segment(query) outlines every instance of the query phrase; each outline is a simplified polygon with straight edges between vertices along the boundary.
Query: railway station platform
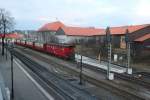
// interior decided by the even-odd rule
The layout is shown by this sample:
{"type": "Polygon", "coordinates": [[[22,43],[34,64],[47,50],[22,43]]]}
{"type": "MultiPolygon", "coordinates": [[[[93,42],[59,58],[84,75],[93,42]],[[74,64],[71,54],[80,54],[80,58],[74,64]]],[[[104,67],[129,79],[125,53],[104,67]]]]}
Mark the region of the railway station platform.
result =
{"type": "MultiPolygon", "coordinates": [[[[82,63],[97,67],[98,68],[105,70],[107,70],[108,66],[107,68],[107,62],[102,62],[104,61],[99,62],[98,60],[94,59],[84,56],[82,56],[82,63]]],[[[110,70],[111,72],[120,73],[125,73],[127,69],[113,64],[111,64],[110,70]]],[[[75,58],[77,62],[80,62],[81,56],[82,55],[75,54],[75,58]]]]}
{"type": "Polygon", "coordinates": [[[0,73],[0,100],[10,100],[10,92],[8,88],[8,87],[5,86],[5,82],[4,82],[2,74],[1,76],[1,71],[0,73]]]}
{"type": "MultiPolygon", "coordinates": [[[[14,88],[14,100],[49,100],[45,95],[43,91],[40,89],[42,89],[39,85],[38,87],[38,82],[34,80],[34,79],[30,73],[26,70],[25,71],[25,66],[15,58],[13,60],[13,72],[14,72],[13,76],[14,80],[13,79],[14,86],[13,84],[14,88]]],[[[2,99],[5,95],[2,96],[1,93],[3,94],[4,87],[9,87],[7,89],[5,88],[6,89],[8,94],[11,92],[11,86],[12,88],[11,81],[11,62],[9,53],[7,51],[8,55],[7,59],[6,60],[6,55],[2,56],[1,53],[1,49],[0,52],[0,100],[11,100],[9,99],[2,99]],[[5,83],[5,86],[4,85],[3,83],[5,83]]],[[[50,99],[53,100],[53,99],[54,98],[50,99]]]]}

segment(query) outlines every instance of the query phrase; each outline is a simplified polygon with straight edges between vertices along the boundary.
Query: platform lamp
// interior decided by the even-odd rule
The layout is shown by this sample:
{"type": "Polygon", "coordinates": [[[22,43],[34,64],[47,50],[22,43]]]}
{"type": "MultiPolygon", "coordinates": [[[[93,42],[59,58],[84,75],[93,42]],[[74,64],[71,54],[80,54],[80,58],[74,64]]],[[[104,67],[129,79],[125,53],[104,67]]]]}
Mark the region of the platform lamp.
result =
{"type": "Polygon", "coordinates": [[[131,51],[130,52],[131,48],[131,43],[129,35],[129,31],[130,30],[126,29],[125,37],[126,47],[127,61],[126,60],[127,72],[128,74],[132,74],[132,68],[130,67],[131,55],[130,57],[131,51]]]}
{"type": "MultiPolygon", "coordinates": [[[[83,66],[82,61],[83,63],[82,55],[82,51],[83,53],[82,47],[79,49],[81,49],[80,53],[81,51],[80,56],[80,76],[79,74],[80,79],[79,84],[82,85],[83,84],[82,79],[83,66]]],[[[81,47],[83,45],[82,41],[83,42],[82,40],[80,44],[81,44],[81,47]]]]}
{"type": "Polygon", "coordinates": [[[13,47],[14,49],[13,45],[10,49],[11,59],[11,100],[14,100],[14,79],[13,66],[13,47]]]}
{"type": "Polygon", "coordinates": [[[5,45],[6,49],[5,47],[6,51],[6,61],[8,56],[7,54],[8,44],[8,40],[6,38],[6,44],[5,45]]]}
{"type": "Polygon", "coordinates": [[[112,42],[111,44],[112,39],[110,29],[111,28],[107,27],[106,32],[106,40],[108,48],[108,59],[107,72],[107,77],[109,80],[113,80],[114,78],[114,74],[110,72],[112,71],[110,70],[111,68],[111,63],[112,49],[112,42]]]}

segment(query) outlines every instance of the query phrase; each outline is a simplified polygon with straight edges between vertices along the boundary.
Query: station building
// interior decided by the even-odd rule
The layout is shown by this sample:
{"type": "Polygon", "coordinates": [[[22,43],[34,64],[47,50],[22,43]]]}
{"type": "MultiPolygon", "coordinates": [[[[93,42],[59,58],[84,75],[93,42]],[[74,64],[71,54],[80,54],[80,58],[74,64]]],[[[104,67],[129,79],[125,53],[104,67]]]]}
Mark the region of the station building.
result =
{"type": "Polygon", "coordinates": [[[54,22],[43,25],[42,27],[38,29],[37,34],[38,37],[37,37],[39,41],[48,42],[53,42],[53,41],[61,43],[65,43],[69,42],[74,43],[74,42],[79,43],[80,39],[88,41],[89,40],[93,40],[96,35],[97,37],[99,33],[103,31],[104,34],[104,29],[100,29],[92,27],[73,27],[64,25],[62,22],[58,21],[56,22],[54,22]]]}
{"type": "MultiPolygon", "coordinates": [[[[39,40],[43,40],[41,38],[46,41],[50,40],[50,38],[49,38],[51,35],[56,36],[62,38],[64,37],[63,41],[64,40],[65,42],[66,37],[71,39],[71,40],[83,38],[89,40],[87,39],[94,38],[96,43],[97,41],[101,43],[102,42],[106,39],[104,39],[106,32],[105,34],[105,29],[101,28],[87,27],[77,27],[67,26],[61,22],[59,21],[56,22],[48,23],[44,25],[40,28],[39,28],[37,32],[39,40]]],[[[141,42],[137,40],[145,35],[150,34],[150,24],[145,24],[143,25],[136,25],[126,26],[110,27],[110,31],[112,35],[112,41],[116,48],[124,48],[126,47],[125,42],[125,35],[126,29],[128,29],[130,34],[131,35],[129,35],[132,42],[141,42]]]]}
{"type": "Polygon", "coordinates": [[[113,40],[112,38],[112,41],[114,48],[122,49],[122,50],[126,49],[125,37],[126,29],[130,30],[129,31],[129,36],[131,43],[131,48],[132,56],[135,58],[139,58],[137,57],[138,55],[141,60],[143,57],[147,57],[150,56],[150,24],[144,24],[142,25],[134,25],[128,26],[112,27],[110,28],[113,40]]]}
{"type": "Polygon", "coordinates": [[[65,37],[64,40],[62,38],[61,42],[65,41],[66,42],[71,42],[71,41],[75,43],[83,43],[81,42],[88,43],[93,43],[95,44],[97,38],[98,40],[99,34],[103,34],[104,36],[104,32],[105,30],[103,29],[91,27],[72,27],[68,26],[66,27],[61,27],[57,30],[56,34],[56,38],[57,36],[60,40],[61,37],[65,37]]]}
{"type": "MultiPolygon", "coordinates": [[[[86,43],[101,45],[104,44],[106,39],[105,38],[106,32],[105,34],[105,29],[101,28],[87,27],[76,27],[68,26],[59,21],[55,21],[57,22],[48,23],[44,25],[40,28],[38,30],[36,33],[37,34],[36,36],[37,40],[45,42],[49,42],[70,43],[74,43],[79,44],[83,42],[86,43]]],[[[132,46],[132,50],[134,55],[139,54],[143,54],[142,52],[146,50],[148,52],[149,52],[150,44],[150,24],[144,24],[142,25],[132,25],[126,26],[110,27],[110,31],[112,36],[112,42],[113,48],[124,50],[125,50],[126,46],[125,39],[125,35],[127,28],[129,31],[129,35],[132,46]]]]}
{"type": "Polygon", "coordinates": [[[37,38],[38,41],[47,42],[52,42],[57,40],[55,40],[56,38],[55,39],[56,32],[60,27],[64,27],[65,26],[62,22],[56,21],[57,22],[47,23],[41,27],[40,27],[36,33],[35,37],[32,38],[37,38]]]}

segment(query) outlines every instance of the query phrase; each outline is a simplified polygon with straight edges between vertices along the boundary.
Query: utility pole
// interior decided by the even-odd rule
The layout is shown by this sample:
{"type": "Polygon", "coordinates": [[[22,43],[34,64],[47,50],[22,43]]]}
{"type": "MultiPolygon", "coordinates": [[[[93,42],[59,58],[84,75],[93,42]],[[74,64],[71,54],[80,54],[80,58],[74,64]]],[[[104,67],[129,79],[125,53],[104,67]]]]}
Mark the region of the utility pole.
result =
{"type": "Polygon", "coordinates": [[[107,77],[109,80],[113,80],[114,79],[114,75],[115,74],[111,73],[111,63],[112,49],[112,45],[111,41],[112,41],[111,35],[109,27],[107,27],[106,32],[106,37],[108,49],[108,59],[107,72],[107,77]]]}
{"type": "Polygon", "coordinates": [[[131,55],[131,42],[129,36],[129,32],[127,28],[125,36],[126,48],[127,60],[126,64],[127,68],[127,72],[128,74],[132,74],[132,68],[130,67],[131,55]]]}

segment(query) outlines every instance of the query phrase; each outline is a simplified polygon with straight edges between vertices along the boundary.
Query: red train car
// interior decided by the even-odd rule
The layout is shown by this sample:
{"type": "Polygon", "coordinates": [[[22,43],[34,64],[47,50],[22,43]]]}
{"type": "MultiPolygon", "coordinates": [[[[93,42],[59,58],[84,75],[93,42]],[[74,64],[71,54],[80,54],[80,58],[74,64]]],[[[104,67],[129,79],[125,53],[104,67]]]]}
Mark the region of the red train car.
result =
{"type": "Polygon", "coordinates": [[[49,53],[58,57],[60,57],[66,59],[74,59],[74,48],[75,46],[71,44],[62,44],[48,43],[43,43],[30,41],[20,40],[21,41],[17,40],[16,40],[15,44],[17,45],[21,45],[22,46],[31,48],[35,50],[41,51],[47,53],[49,53]]]}
{"type": "Polygon", "coordinates": [[[46,44],[46,52],[50,53],[59,57],[67,59],[72,58],[74,58],[74,45],[68,44],[59,44],[49,43],[51,44],[46,44]]]}
{"type": "Polygon", "coordinates": [[[19,42],[16,43],[18,43],[22,46],[26,46],[26,40],[20,40],[20,44],[19,42]]]}
{"type": "Polygon", "coordinates": [[[46,46],[45,48],[46,44],[45,43],[39,42],[34,42],[33,50],[34,49],[40,51],[41,51],[45,52],[46,50],[45,51],[46,46]]]}
{"type": "Polygon", "coordinates": [[[21,40],[16,40],[14,43],[18,45],[21,45],[21,40]]]}
{"type": "Polygon", "coordinates": [[[32,50],[34,46],[34,42],[32,41],[26,41],[26,47],[32,48],[32,50]]]}

